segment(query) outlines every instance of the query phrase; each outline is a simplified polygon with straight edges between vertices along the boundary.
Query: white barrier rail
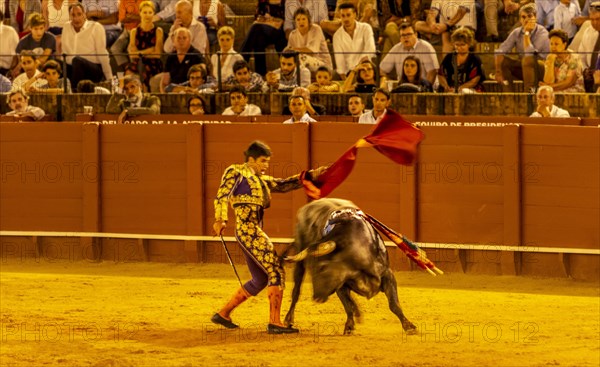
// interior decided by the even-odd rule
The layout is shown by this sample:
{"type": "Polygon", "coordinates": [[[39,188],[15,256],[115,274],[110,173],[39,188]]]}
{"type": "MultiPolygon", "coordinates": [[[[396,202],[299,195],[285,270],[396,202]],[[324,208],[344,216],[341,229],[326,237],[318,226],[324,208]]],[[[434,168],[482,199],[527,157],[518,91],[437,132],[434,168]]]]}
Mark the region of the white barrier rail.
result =
{"type": "MultiPolygon", "coordinates": [[[[109,238],[163,240],[186,241],[196,241],[213,242],[220,241],[220,237],[212,236],[172,235],[152,234],[112,233],[94,232],[66,232],[44,231],[0,231],[0,237],[4,236],[11,237],[74,237],[97,238],[109,238]]],[[[462,250],[495,251],[531,252],[538,253],[562,253],[571,254],[600,255],[600,249],[564,248],[559,248],[528,246],[509,246],[490,244],[468,244],[446,243],[435,243],[415,242],[419,247],[427,249],[462,250]]],[[[282,244],[291,244],[294,238],[270,238],[273,243],[282,244]]],[[[389,240],[384,243],[389,247],[396,247],[396,245],[389,240]]],[[[223,237],[227,241],[236,241],[235,237],[223,237]]]]}

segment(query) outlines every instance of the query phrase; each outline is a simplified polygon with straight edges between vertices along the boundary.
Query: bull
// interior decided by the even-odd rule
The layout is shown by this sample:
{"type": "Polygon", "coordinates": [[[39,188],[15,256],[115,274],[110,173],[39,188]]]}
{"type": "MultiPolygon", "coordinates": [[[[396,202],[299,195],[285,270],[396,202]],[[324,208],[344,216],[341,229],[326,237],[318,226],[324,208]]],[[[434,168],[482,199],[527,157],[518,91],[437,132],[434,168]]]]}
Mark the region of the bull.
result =
{"type": "Polygon", "coordinates": [[[300,290],[307,268],[311,274],[313,286],[313,298],[316,302],[323,303],[335,292],[343,304],[347,317],[343,334],[350,335],[355,329],[355,318],[360,319],[361,313],[351,295],[351,291],[368,299],[381,292],[386,295],[390,309],[399,319],[406,333],[416,333],[416,327],[405,316],[399,304],[396,279],[389,265],[388,254],[383,240],[370,223],[365,220],[357,206],[351,202],[343,199],[323,198],[312,202],[302,207],[298,212],[293,246],[300,256],[288,258],[297,261],[295,265],[291,306],[285,318],[285,323],[291,326],[294,322],[295,308],[300,294],[300,290]],[[312,255],[306,256],[307,252],[312,255]]]}

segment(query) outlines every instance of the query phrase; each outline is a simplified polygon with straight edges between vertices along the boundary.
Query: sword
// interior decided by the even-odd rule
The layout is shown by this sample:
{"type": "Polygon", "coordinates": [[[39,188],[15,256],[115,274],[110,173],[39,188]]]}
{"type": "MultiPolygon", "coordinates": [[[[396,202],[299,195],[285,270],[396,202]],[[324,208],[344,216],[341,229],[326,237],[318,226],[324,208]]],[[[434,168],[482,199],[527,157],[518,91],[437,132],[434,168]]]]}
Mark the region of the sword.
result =
{"type": "Polygon", "coordinates": [[[221,242],[224,248],[230,264],[231,265],[238,280],[240,284],[240,286],[243,286],[240,277],[234,264],[232,258],[225,242],[222,234],[220,234],[220,236],[221,242]]]}

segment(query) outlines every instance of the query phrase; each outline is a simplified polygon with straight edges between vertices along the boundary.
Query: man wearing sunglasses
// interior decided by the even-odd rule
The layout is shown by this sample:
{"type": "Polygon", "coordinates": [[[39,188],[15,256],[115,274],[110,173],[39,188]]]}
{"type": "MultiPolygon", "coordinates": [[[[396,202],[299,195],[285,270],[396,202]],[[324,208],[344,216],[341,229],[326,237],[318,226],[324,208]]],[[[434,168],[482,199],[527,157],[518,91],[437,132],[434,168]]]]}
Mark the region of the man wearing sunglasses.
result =
{"type": "Polygon", "coordinates": [[[545,59],[549,51],[549,39],[548,32],[545,27],[537,24],[536,19],[537,12],[535,4],[531,3],[522,7],[519,12],[519,18],[522,26],[512,31],[507,38],[495,52],[495,80],[502,85],[504,92],[516,92],[513,84],[514,80],[523,80],[524,86],[524,90],[527,92],[538,86],[539,81],[543,79],[544,71],[544,65],[542,61],[545,59]]]}

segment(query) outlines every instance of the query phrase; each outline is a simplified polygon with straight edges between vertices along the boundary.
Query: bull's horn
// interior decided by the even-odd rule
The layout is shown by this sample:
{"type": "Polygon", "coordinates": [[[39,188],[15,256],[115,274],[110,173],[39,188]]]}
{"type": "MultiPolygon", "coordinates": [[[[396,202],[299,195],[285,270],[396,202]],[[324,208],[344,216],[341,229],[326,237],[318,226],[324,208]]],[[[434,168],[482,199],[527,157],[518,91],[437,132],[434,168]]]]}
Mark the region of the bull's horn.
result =
{"type": "Polygon", "coordinates": [[[308,248],[293,256],[288,256],[283,259],[286,261],[295,262],[299,262],[304,260],[309,254],[315,257],[320,257],[326,255],[330,253],[335,249],[336,245],[334,241],[327,241],[316,245],[316,249],[309,251],[308,248]]]}
{"type": "Polygon", "coordinates": [[[306,249],[297,254],[292,256],[287,256],[283,259],[286,261],[293,262],[299,262],[303,260],[307,257],[308,253],[308,249],[306,249]]]}
{"type": "Polygon", "coordinates": [[[321,243],[320,243],[315,250],[310,253],[313,256],[318,257],[326,255],[332,252],[333,252],[336,247],[336,243],[333,241],[329,241],[321,243]]]}

